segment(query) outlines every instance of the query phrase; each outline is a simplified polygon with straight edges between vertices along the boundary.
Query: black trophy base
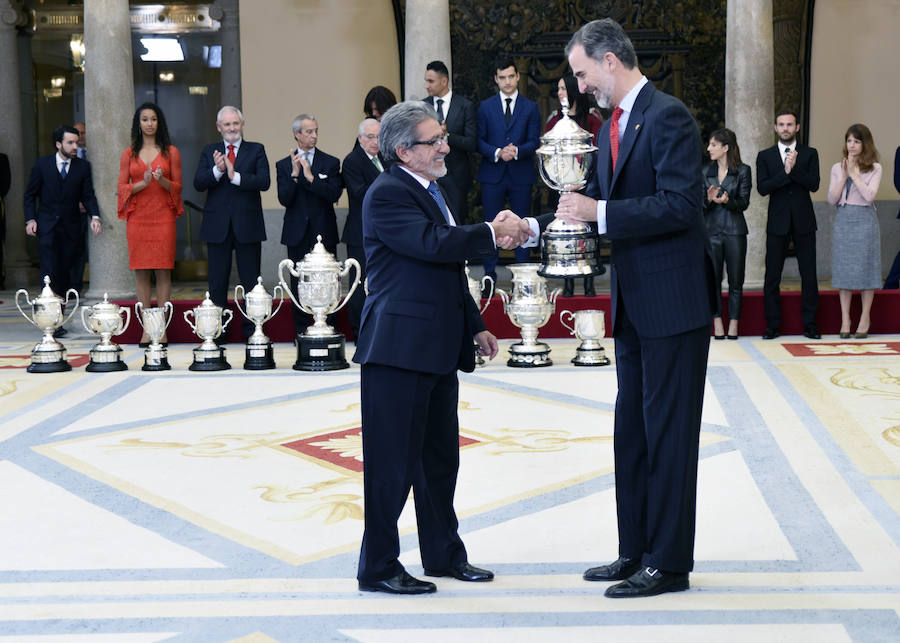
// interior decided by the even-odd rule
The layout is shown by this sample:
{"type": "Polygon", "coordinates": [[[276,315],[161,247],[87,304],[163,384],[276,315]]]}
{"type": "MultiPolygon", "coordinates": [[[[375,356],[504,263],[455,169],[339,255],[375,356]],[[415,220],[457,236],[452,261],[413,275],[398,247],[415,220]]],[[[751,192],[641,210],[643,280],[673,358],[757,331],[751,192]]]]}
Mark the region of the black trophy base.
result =
{"type": "Polygon", "coordinates": [[[30,373],[51,373],[72,371],[71,365],[67,361],[63,360],[61,361],[53,362],[33,363],[28,366],[26,370],[30,373]]]}
{"type": "Polygon", "coordinates": [[[534,368],[551,366],[553,363],[549,356],[551,348],[546,344],[541,342],[537,342],[526,347],[522,342],[517,342],[510,346],[509,352],[511,356],[507,362],[507,366],[517,368],[534,368]]]}
{"type": "Polygon", "coordinates": [[[245,360],[243,368],[246,370],[266,370],[276,368],[273,351],[273,347],[270,343],[260,345],[247,345],[245,352],[245,360]]]}
{"type": "Polygon", "coordinates": [[[86,368],[86,372],[112,372],[128,370],[127,364],[121,361],[103,362],[98,362],[90,361],[86,368]]]}
{"type": "Polygon", "coordinates": [[[338,370],[350,368],[345,356],[345,336],[339,332],[333,335],[319,336],[313,336],[298,334],[297,339],[297,346],[298,358],[292,369],[303,371],[325,371],[338,370]]]}
{"type": "Polygon", "coordinates": [[[226,370],[231,369],[231,365],[226,360],[224,347],[218,347],[215,349],[197,348],[193,349],[194,359],[192,363],[189,367],[189,371],[199,371],[204,372],[226,370]]]}
{"type": "Polygon", "coordinates": [[[144,364],[141,370],[148,372],[154,372],[172,370],[167,358],[167,349],[160,345],[152,344],[145,349],[144,364]]]}

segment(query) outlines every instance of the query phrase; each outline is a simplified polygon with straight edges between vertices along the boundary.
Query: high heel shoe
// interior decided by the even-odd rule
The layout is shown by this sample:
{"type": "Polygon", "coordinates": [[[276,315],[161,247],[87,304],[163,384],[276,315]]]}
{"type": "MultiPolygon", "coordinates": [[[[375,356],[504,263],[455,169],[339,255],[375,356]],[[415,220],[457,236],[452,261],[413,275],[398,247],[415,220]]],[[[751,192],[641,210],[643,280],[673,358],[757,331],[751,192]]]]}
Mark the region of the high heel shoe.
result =
{"type": "Polygon", "coordinates": [[[855,339],[866,339],[868,336],[868,332],[857,332],[853,335],[855,339]]]}
{"type": "Polygon", "coordinates": [[[849,332],[840,332],[839,336],[841,340],[842,339],[848,339],[851,337],[851,333],[849,332]]]}

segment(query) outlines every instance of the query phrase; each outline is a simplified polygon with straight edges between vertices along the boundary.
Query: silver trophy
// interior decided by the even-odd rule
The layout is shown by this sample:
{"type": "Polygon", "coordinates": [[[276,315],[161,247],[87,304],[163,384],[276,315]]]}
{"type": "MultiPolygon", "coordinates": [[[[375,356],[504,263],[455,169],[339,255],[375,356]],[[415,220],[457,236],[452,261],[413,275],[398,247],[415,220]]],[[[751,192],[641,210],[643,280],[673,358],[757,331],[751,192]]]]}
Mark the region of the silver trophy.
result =
{"type": "Polygon", "coordinates": [[[599,341],[605,336],[604,312],[600,310],[581,310],[574,312],[564,310],[559,315],[560,323],[581,341],[580,345],[576,348],[576,356],[570,361],[577,366],[605,366],[611,363],[599,341]],[[573,325],[567,324],[565,320],[568,316],[573,325]]]}
{"type": "Polygon", "coordinates": [[[203,340],[201,345],[193,349],[193,361],[188,370],[193,371],[212,371],[227,370],[231,368],[225,357],[225,348],[217,345],[214,340],[220,336],[233,318],[233,312],[229,309],[224,310],[213,303],[207,291],[201,304],[184,312],[184,319],[195,333],[203,340]],[[227,318],[223,323],[223,315],[227,318]],[[194,322],[189,319],[192,315],[194,322]]]}
{"type": "Polygon", "coordinates": [[[345,337],[326,322],[326,315],[337,311],[349,301],[360,280],[360,268],[358,262],[350,257],[342,265],[324,248],[319,234],[314,248],[295,264],[291,259],[282,260],[278,267],[280,283],[295,305],[304,312],[313,316],[314,323],[297,337],[298,357],[293,369],[311,371],[336,370],[350,367],[345,356],[345,337]],[[345,297],[341,299],[341,282],[347,278],[351,267],[355,268],[355,277],[345,297]],[[285,277],[285,269],[298,280],[296,299],[285,277]]]}
{"type": "Polygon", "coordinates": [[[145,307],[138,301],[135,305],[135,317],[150,338],[150,344],[145,349],[143,371],[156,371],[171,370],[167,357],[167,348],[159,343],[171,322],[174,312],[174,305],[170,302],[165,302],[163,307],[145,307]]]}
{"type": "MultiPolygon", "coordinates": [[[[579,190],[585,186],[597,148],[591,144],[592,134],[580,127],[568,115],[568,103],[564,99],[561,103],[562,117],[552,129],[540,139],[542,144],[536,151],[540,176],[547,186],[561,193],[579,190]]],[[[561,219],[556,219],[548,225],[541,234],[542,263],[539,274],[544,277],[558,277],[567,278],[600,274],[598,258],[599,236],[588,225],[579,222],[567,223],[561,219]]]]}
{"type": "Polygon", "coordinates": [[[538,329],[548,321],[554,310],[556,300],[562,289],[558,288],[547,294],[547,281],[539,275],[540,264],[532,263],[523,263],[508,266],[513,274],[511,295],[500,289],[496,289],[504,305],[504,310],[514,325],[520,328],[522,341],[510,345],[510,357],[506,365],[513,367],[540,367],[553,365],[549,355],[551,349],[547,344],[537,341],[538,329]]]}
{"type": "Polygon", "coordinates": [[[16,305],[22,315],[44,333],[41,341],[33,347],[31,363],[27,368],[28,373],[44,373],[70,371],[72,366],[66,361],[66,348],[52,336],[54,331],[65,324],[74,314],[79,304],[78,292],[71,288],[67,291],[65,300],[53,292],[50,286],[50,276],[44,276],[44,286],[40,295],[31,301],[25,288],[17,291],[15,297],[16,305]],[[19,303],[19,295],[24,295],[27,305],[31,307],[31,316],[25,313],[19,303]],[[64,310],[69,301],[71,295],[73,295],[75,304],[68,316],[64,318],[64,310]]]}
{"type": "Polygon", "coordinates": [[[122,350],[118,345],[111,342],[111,337],[121,335],[127,328],[131,319],[131,313],[130,309],[108,301],[108,293],[104,293],[103,300],[89,307],[82,307],[81,320],[84,327],[89,333],[99,336],[101,341],[93,346],[90,351],[90,362],[86,368],[87,372],[107,372],[127,370],[127,366],[121,359],[122,350]],[[125,313],[124,320],[121,314],[125,313]]]}
{"type": "Polygon", "coordinates": [[[264,288],[261,275],[257,280],[257,285],[249,292],[245,292],[243,286],[239,284],[235,287],[234,293],[235,305],[240,313],[255,325],[255,329],[252,335],[247,339],[245,357],[244,370],[259,370],[272,369],[276,367],[273,354],[273,346],[270,340],[263,332],[262,328],[263,324],[275,316],[283,303],[284,299],[283,289],[280,285],[276,285],[271,296],[264,288]],[[272,306],[274,297],[281,293],[278,305],[273,311],[272,306]],[[238,302],[243,298],[244,308],[238,302]]]}
{"type": "MultiPolygon", "coordinates": [[[[479,312],[483,314],[490,304],[494,293],[495,284],[493,278],[488,275],[483,275],[481,282],[477,281],[470,276],[470,272],[467,262],[465,268],[467,283],[470,294],[474,300],[479,312]],[[486,284],[490,284],[490,292],[483,307],[481,307],[482,295],[482,291],[486,284]]],[[[475,346],[476,366],[483,366],[485,362],[479,351],[479,348],[476,342],[475,346]]]]}

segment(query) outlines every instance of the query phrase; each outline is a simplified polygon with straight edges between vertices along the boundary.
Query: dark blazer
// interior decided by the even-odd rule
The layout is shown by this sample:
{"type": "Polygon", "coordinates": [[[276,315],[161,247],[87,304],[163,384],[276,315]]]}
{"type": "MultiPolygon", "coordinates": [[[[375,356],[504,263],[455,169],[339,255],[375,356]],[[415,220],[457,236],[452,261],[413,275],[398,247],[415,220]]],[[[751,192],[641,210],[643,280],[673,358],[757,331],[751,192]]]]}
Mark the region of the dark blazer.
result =
{"type": "Polygon", "coordinates": [[[757,190],[762,196],[770,195],[766,234],[787,235],[791,230],[798,234],[804,234],[818,230],[810,194],[818,190],[820,181],[818,152],[813,148],[801,145],[797,146],[798,157],[795,165],[790,173],[786,173],[777,144],[759,152],[756,162],[757,168],[757,190]]]}
{"type": "Polygon", "coordinates": [[[229,181],[226,173],[216,182],[212,169],[214,165],[213,152],[217,150],[225,155],[225,145],[223,141],[207,145],[202,151],[194,181],[194,187],[198,192],[207,191],[199,239],[205,242],[222,243],[225,239],[231,224],[236,240],[241,243],[261,242],[266,239],[260,193],[270,188],[270,171],[263,144],[242,140],[235,161],[235,171],[241,174],[241,185],[236,187],[229,181]]]}
{"type": "MultiPolygon", "coordinates": [[[[381,173],[361,146],[356,146],[344,159],[342,165],[342,177],[347,190],[349,205],[348,213],[340,240],[349,246],[363,246],[362,225],[362,208],[363,200],[368,189],[381,173]]],[[[387,165],[378,155],[383,168],[387,165]]]]}
{"type": "Polygon", "coordinates": [[[56,153],[38,159],[32,169],[24,195],[24,213],[26,221],[37,220],[37,235],[42,236],[51,232],[58,226],[69,236],[75,239],[84,239],[83,216],[79,208],[79,203],[83,203],[89,216],[99,216],[99,209],[93,188],[90,163],[77,157],[70,161],[66,178],[62,179],[56,165],[56,153]]]}
{"type": "MultiPolygon", "coordinates": [[[[898,147],[895,153],[894,181],[895,190],[900,191],[900,147],[898,147]]],[[[900,210],[898,212],[897,218],[900,218],[900,210]]]]}
{"type": "Polygon", "coordinates": [[[11,185],[11,176],[9,160],[6,154],[0,152],[0,199],[4,198],[8,192],[11,185]]]}
{"type": "Polygon", "coordinates": [[[428,191],[399,166],[394,166],[377,178],[365,196],[363,208],[363,233],[367,264],[368,288],[354,361],[361,364],[373,363],[426,373],[447,374],[459,369],[469,373],[474,369],[473,336],[486,328],[469,292],[464,270],[464,261],[492,254],[495,250],[491,233],[485,224],[450,226],[428,191]]]}
{"type": "Polygon", "coordinates": [[[707,229],[710,234],[718,233],[733,235],[748,235],[748,227],[743,213],[749,205],[752,183],[750,166],[742,163],[737,169],[729,169],[722,183],[718,183],[718,165],[715,161],[706,166],[704,174],[704,207],[707,229]],[[728,202],[721,204],[709,201],[706,197],[706,190],[712,186],[721,187],[728,195],[728,202]]]}
{"type": "Polygon", "coordinates": [[[291,177],[292,168],[291,155],[276,162],[278,200],[286,208],[282,230],[281,243],[287,246],[295,246],[300,244],[309,229],[322,236],[322,243],[332,251],[338,243],[338,236],[334,204],[340,197],[343,188],[339,159],[315,148],[311,169],[313,176],[312,183],[308,182],[301,172],[296,183],[291,177]]]}
{"type": "MultiPolygon", "coordinates": [[[[448,171],[459,189],[464,193],[468,193],[472,186],[472,174],[469,154],[477,151],[478,143],[478,125],[476,115],[476,109],[472,101],[454,92],[449,108],[445,113],[445,120],[450,151],[445,160],[448,171]]],[[[435,108],[435,97],[429,96],[423,101],[435,108]]]]}
{"type": "Polygon", "coordinates": [[[504,112],[505,106],[498,93],[481,102],[477,110],[478,130],[478,149],[483,157],[477,177],[480,182],[494,184],[508,181],[513,184],[532,185],[537,178],[533,156],[538,146],[541,129],[541,121],[537,104],[526,97],[520,92],[517,98],[510,122],[506,124],[504,112]],[[494,153],[497,148],[503,148],[511,142],[518,147],[518,158],[508,162],[494,160],[494,153]]]}

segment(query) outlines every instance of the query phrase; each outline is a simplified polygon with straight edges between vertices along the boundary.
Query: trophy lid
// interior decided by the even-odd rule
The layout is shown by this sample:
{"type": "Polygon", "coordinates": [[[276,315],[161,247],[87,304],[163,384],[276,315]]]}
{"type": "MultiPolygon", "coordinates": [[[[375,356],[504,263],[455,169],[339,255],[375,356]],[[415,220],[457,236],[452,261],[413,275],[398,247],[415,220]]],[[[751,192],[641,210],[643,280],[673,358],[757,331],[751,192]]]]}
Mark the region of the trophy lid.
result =
{"type": "Polygon", "coordinates": [[[119,307],[117,304],[109,302],[108,299],[108,292],[105,292],[103,296],[103,300],[91,306],[91,310],[98,313],[106,311],[113,312],[118,315],[119,307]]]}
{"type": "Polygon", "coordinates": [[[56,294],[50,287],[50,278],[48,274],[43,278],[44,286],[39,297],[34,299],[35,302],[46,302],[56,300],[60,302],[64,302],[63,298],[56,294]]]}
{"type": "Polygon", "coordinates": [[[322,239],[321,235],[317,235],[317,241],[312,250],[304,256],[301,262],[299,262],[299,272],[317,272],[322,271],[337,272],[341,271],[340,263],[335,258],[324,246],[321,241],[322,239]]]}
{"type": "Polygon", "coordinates": [[[261,299],[270,298],[270,297],[263,284],[263,280],[261,276],[258,276],[257,283],[252,290],[247,293],[246,297],[254,299],[261,299]]]}
{"type": "Polygon", "coordinates": [[[195,308],[202,309],[209,309],[213,308],[221,310],[221,308],[214,304],[215,303],[211,300],[209,291],[206,291],[204,300],[195,308]]]}
{"type": "Polygon", "coordinates": [[[568,115],[568,103],[564,98],[561,102],[562,116],[550,131],[540,138],[542,145],[535,153],[539,154],[554,155],[562,153],[567,154],[583,154],[597,149],[591,144],[592,134],[582,128],[572,119],[568,115]]]}

